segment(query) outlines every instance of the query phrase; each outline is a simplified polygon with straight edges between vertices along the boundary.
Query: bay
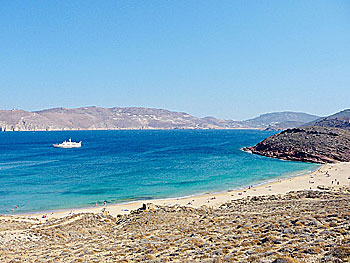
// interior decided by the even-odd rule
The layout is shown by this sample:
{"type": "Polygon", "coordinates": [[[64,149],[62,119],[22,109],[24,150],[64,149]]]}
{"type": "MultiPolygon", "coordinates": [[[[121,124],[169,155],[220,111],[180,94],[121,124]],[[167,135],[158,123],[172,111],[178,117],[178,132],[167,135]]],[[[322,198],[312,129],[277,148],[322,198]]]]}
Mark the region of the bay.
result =
{"type": "Polygon", "coordinates": [[[242,147],[253,145],[276,132],[269,131],[246,130],[117,130],[113,131],[74,131],[40,132],[0,132],[0,214],[10,214],[13,207],[18,206],[14,213],[22,213],[94,206],[96,202],[102,205],[105,200],[109,203],[119,203],[139,200],[178,197],[229,190],[257,184],[278,178],[291,176],[316,170],[319,165],[308,163],[285,161],[255,155],[241,151],[242,147]],[[83,142],[83,147],[75,149],[61,149],[52,147],[52,143],[59,143],[69,138],[83,142]]]}

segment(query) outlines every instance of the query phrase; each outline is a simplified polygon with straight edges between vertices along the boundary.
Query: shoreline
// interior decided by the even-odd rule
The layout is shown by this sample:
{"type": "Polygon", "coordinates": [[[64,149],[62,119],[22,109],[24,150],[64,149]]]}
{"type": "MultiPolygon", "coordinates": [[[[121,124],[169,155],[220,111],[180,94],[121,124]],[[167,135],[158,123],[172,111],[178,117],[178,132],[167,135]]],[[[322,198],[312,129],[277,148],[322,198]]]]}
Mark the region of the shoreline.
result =
{"type": "Polygon", "coordinates": [[[104,208],[118,206],[122,206],[131,205],[137,203],[148,203],[166,201],[179,201],[184,199],[188,199],[206,196],[213,195],[219,195],[227,193],[243,191],[250,188],[252,189],[282,180],[310,174],[315,172],[322,168],[325,165],[321,165],[313,171],[307,171],[295,173],[289,173],[272,178],[254,182],[252,184],[239,186],[235,188],[224,190],[214,190],[210,192],[204,192],[181,196],[169,197],[150,199],[142,199],[138,200],[128,201],[117,203],[110,203],[105,206],[100,204],[97,207],[93,205],[89,206],[66,208],[54,209],[50,210],[30,211],[20,213],[0,214],[0,216],[28,216],[40,214],[40,215],[54,213],[61,213],[74,211],[81,210],[87,210],[99,208],[104,208]]]}
{"type": "Polygon", "coordinates": [[[341,162],[339,163],[325,164],[321,166],[313,172],[305,173],[284,178],[277,178],[272,181],[263,182],[251,187],[245,187],[238,189],[216,192],[200,194],[196,194],[192,196],[147,200],[141,200],[124,203],[114,204],[100,205],[96,207],[89,207],[68,209],[32,212],[19,214],[0,215],[2,217],[15,217],[24,219],[38,219],[44,222],[51,219],[63,218],[69,215],[81,213],[102,213],[109,214],[113,216],[129,214],[132,211],[141,208],[143,204],[148,204],[164,206],[173,206],[177,205],[198,208],[204,205],[213,208],[229,201],[248,197],[268,195],[283,195],[291,191],[308,190],[319,190],[323,188],[327,188],[333,186],[339,186],[350,185],[350,162],[341,162]]]}
{"type": "MultiPolygon", "coordinates": [[[[242,127],[221,127],[219,128],[115,128],[107,129],[103,128],[99,129],[56,129],[47,130],[45,129],[31,130],[1,130],[0,128],[0,133],[17,132],[60,132],[79,131],[143,131],[141,130],[150,131],[163,131],[184,130],[191,130],[189,131],[196,130],[255,130],[266,131],[265,128],[242,127]]],[[[267,130],[272,131],[279,132],[283,130],[267,130]]]]}

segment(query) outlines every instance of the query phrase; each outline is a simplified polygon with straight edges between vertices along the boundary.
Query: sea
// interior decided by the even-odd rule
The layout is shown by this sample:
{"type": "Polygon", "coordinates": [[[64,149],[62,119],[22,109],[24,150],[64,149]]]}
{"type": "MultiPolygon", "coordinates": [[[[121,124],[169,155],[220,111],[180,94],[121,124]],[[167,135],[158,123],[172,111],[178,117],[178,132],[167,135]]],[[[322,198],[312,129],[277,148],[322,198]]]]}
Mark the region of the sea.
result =
{"type": "Polygon", "coordinates": [[[95,204],[132,202],[138,200],[164,199],[231,190],[264,183],[281,178],[294,176],[309,172],[319,168],[317,164],[278,160],[256,155],[242,151],[242,147],[253,145],[275,133],[271,131],[245,130],[115,130],[111,131],[56,131],[34,132],[0,132],[0,214],[18,214],[95,206],[95,204]],[[74,141],[82,141],[82,147],[74,149],[53,148],[52,144],[59,143],[70,138],[74,141]]]}

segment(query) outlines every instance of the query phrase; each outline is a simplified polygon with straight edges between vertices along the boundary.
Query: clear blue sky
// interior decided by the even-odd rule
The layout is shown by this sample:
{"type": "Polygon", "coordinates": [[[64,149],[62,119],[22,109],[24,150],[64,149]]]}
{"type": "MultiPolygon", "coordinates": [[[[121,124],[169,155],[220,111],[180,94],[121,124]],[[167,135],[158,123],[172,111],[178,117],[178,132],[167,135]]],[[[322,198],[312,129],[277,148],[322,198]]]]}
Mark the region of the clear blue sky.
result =
{"type": "Polygon", "coordinates": [[[295,1],[248,1],[244,0],[216,1],[160,1],[18,1],[1,1],[0,8],[0,109],[19,108],[33,110],[54,107],[75,107],[93,105],[106,107],[121,106],[137,106],[163,108],[178,111],[184,111],[199,117],[210,115],[230,119],[246,119],[266,112],[290,110],[325,115],[350,107],[350,1],[295,1]]]}

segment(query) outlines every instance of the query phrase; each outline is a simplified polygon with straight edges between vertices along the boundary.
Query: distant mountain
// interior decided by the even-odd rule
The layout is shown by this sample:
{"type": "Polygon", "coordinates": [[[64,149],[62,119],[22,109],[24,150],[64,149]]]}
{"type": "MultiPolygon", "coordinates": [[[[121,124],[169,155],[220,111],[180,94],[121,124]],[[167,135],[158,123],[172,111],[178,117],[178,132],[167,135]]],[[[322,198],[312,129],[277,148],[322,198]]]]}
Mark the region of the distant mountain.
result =
{"type": "Polygon", "coordinates": [[[310,122],[299,128],[288,129],[269,137],[263,141],[254,146],[245,148],[244,150],[257,154],[282,159],[300,161],[322,163],[329,163],[341,161],[348,162],[350,161],[350,133],[349,124],[350,110],[345,110],[324,118],[320,118],[312,122],[310,122]]]}
{"type": "Polygon", "coordinates": [[[350,109],[346,109],[344,110],[329,116],[328,117],[320,118],[314,121],[305,124],[302,126],[313,126],[328,127],[332,127],[350,130],[350,109]]]}
{"type": "Polygon", "coordinates": [[[296,121],[284,121],[286,122],[275,123],[271,124],[264,129],[267,130],[280,131],[282,130],[289,129],[301,126],[301,125],[305,124],[304,122],[296,121]]]}
{"type": "Polygon", "coordinates": [[[161,109],[134,107],[120,107],[106,108],[92,106],[71,109],[65,108],[55,108],[31,112],[16,109],[12,110],[0,110],[0,131],[39,131],[62,130],[103,130],[126,129],[232,129],[236,128],[255,129],[282,129],[299,126],[304,123],[319,118],[316,116],[303,113],[291,112],[284,112],[264,114],[256,118],[244,121],[239,121],[219,119],[211,117],[198,118],[183,112],[177,112],[161,109]]]}
{"type": "Polygon", "coordinates": [[[205,117],[201,119],[209,124],[224,128],[242,128],[242,122],[240,121],[228,120],[218,119],[214,117],[208,116],[210,117],[205,117]]]}
{"type": "Polygon", "coordinates": [[[182,112],[175,112],[159,109],[131,107],[121,108],[117,107],[111,108],[93,107],[84,107],[72,109],[62,108],[56,108],[32,112],[21,110],[0,110],[0,130],[5,131],[38,131],[61,130],[93,130],[128,129],[212,129],[235,128],[240,126],[232,121],[228,121],[211,118],[198,118],[182,112]]]}
{"type": "Polygon", "coordinates": [[[296,127],[320,118],[319,116],[307,114],[308,113],[284,111],[286,112],[279,112],[269,113],[263,114],[255,118],[247,120],[242,122],[242,126],[259,128],[262,129],[272,129],[276,130],[281,129],[296,127]]]}

